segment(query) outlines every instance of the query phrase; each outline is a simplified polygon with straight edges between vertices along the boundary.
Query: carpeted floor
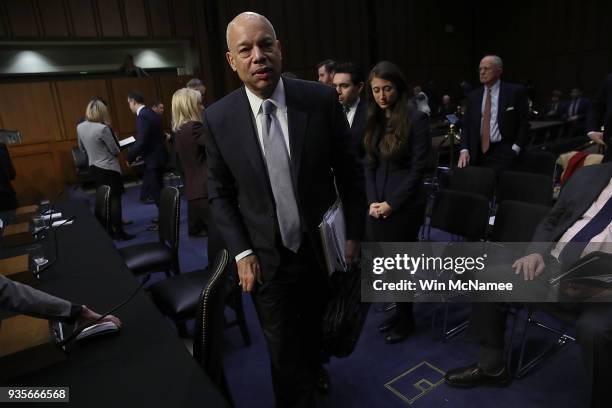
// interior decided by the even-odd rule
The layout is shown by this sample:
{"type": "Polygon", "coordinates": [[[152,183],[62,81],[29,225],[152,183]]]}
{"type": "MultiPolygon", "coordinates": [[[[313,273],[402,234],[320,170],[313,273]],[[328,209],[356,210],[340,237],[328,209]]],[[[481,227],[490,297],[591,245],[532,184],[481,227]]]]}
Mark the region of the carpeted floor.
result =
{"type": "MultiPolygon", "coordinates": [[[[442,383],[438,385],[444,371],[473,362],[476,348],[465,340],[464,333],[448,341],[437,340],[432,329],[432,312],[439,304],[417,304],[415,308],[417,327],[415,334],[405,341],[394,345],[386,345],[382,334],[377,331],[377,326],[387,315],[379,311],[380,305],[372,305],[357,348],[349,358],[332,359],[327,367],[331,377],[332,391],[329,395],[320,397],[321,406],[328,407],[516,407],[528,408],[545,407],[584,407],[587,393],[579,346],[571,343],[548,359],[525,378],[515,381],[507,388],[453,389],[442,383]]],[[[245,296],[245,310],[253,343],[249,348],[244,347],[238,328],[226,329],[224,357],[226,371],[234,399],[237,407],[264,408],[274,407],[266,345],[250,297],[245,296]]],[[[157,211],[154,205],[141,204],[138,200],[139,186],[129,188],[123,199],[124,217],[134,222],[125,229],[138,237],[128,244],[157,240],[157,233],[146,230],[157,211]]],[[[205,250],[206,238],[187,236],[186,207],[184,201],[181,208],[180,263],[182,272],[203,268],[208,263],[205,250]]],[[[556,339],[538,328],[531,328],[529,350],[538,350],[556,339]]],[[[451,320],[459,321],[468,314],[468,305],[451,307],[451,320]]],[[[75,198],[92,197],[78,191],[75,198]]],[[[525,316],[521,313],[518,318],[521,327],[525,316]]],[[[164,275],[160,273],[153,280],[163,279],[164,275]]],[[[518,347],[519,339],[516,335],[513,343],[518,347]]]]}

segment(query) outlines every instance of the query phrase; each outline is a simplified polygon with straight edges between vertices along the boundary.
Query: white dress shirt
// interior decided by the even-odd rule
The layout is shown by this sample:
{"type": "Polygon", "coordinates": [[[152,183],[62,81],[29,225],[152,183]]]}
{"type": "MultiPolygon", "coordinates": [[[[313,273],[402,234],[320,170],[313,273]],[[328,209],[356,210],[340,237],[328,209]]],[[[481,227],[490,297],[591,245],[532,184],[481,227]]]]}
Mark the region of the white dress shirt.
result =
{"type": "MultiPolygon", "coordinates": [[[[499,128],[498,123],[499,97],[500,87],[500,79],[491,87],[491,105],[490,128],[490,142],[495,143],[500,142],[502,138],[499,128]]],[[[481,106],[481,117],[480,136],[482,136],[483,122],[485,105],[487,94],[487,88],[485,84],[481,106]]]]}
{"type": "Polygon", "coordinates": [[[353,122],[356,112],[358,106],[360,102],[360,98],[358,98],[355,103],[351,106],[350,106],[348,111],[346,114],[347,119],[350,127],[352,127],[353,122]]]}
{"type": "MultiPolygon", "coordinates": [[[[602,208],[612,196],[612,178],[608,185],[602,191],[597,199],[589,208],[582,217],[577,220],[561,237],[551,252],[552,256],[558,259],[560,254],[565,246],[579,231],[583,229],[602,208]]],[[[593,237],[586,246],[581,256],[583,256],[591,252],[600,251],[612,253],[612,221],[601,233],[593,237]]]]}
{"type": "MultiPolygon", "coordinates": [[[[285,93],[283,81],[281,78],[269,100],[277,107],[272,120],[276,117],[280,126],[290,159],[291,155],[289,137],[288,122],[288,118],[285,93]]],[[[264,116],[262,107],[264,100],[256,95],[245,86],[246,93],[254,118],[255,116],[257,134],[260,148],[265,157],[265,152],[263,140],[263,136],[264,116]]],[[[235,256],[236,262],[253,253],[253,249],[248,249],[235,256]]]]}
{"type": "Polygon", "coordinates": [[[141,111],[141,110],[146,106],[142,105],[137,109],[136,115],[138,116],[141,111]]]}
{"type": "MultiPolygon", "coordinates": [[[[491,105],[490,128],[490,142],[495,143],[499,142],[503,139],[498,124],[499,102],[500,85],[501,81],[497,80],[491,87],[491,105]]],[[[481,120],[479,137],[482,138],[482,134],[484,115],[485,104],[487,95],[487,87],[485,84],[481,106],[481,120]]],[[[512,148],[517,154],[520,153],[521,147],[513,143],[512,148]]],[[[467,149],[462,149],[461,152],[466,152],[470,150],[467,149]]]]}

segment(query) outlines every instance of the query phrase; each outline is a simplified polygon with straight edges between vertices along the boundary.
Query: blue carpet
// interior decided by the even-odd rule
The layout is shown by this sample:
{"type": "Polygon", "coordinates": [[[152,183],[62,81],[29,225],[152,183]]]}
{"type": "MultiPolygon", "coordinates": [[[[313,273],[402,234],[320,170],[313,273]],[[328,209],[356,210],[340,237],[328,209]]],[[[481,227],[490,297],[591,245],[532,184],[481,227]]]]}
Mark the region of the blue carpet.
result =
{"type": "MultiPolygon", "coordinates": [[[[471,363],[476,355],[476,347],[466,341],[463,333],[450,341],[437,340],[432,333],[432,310],[439,305],[418,303],[415,307],[417,327],[415,334],[405,341],[394,345],[386,345],[382,334],[377,331],[377,325],[386,317],[385,313],[377,312],[378,305],[372,305],[359,342],[353,354],[349,358],[332,359],[328,366],[333,388],[330,395],[320,397],[320,406],[327,407],[507,407],[535,408],[554,406],[558,408],[584,406],[587,392],[584,373],[580,358],[580,348],[571,343],[547,360],[525,378],[515,381],[507,388],[453,389],[443,384],[436,386],[409,405],[407,401],[421,393],[413,384],[418,383],[422,389],[427,389],[428,383],[435,384],[441,377],[440,373],[455,367],[471,363]],[[394,388],[406,397],[402,398],[389,388],[394,388]],[[396,379],[388,388],[385,384],[396,379]]],[[[232,393],[237,407],[264,408],[274,407],[269,365],[265,342],[250,297],[245,295],[244,304],[253,344],[245,349],[237,326],[225,331],[225,368],[232,393]]],[[[126,229],[129,233],[137,234],[137,238],[127,243],[118,243],[118,246],[157,240],[157,232],[146,231],[151,219],[158,215],[155,205],[142,205],[138,199],[139,186],[129,188],[123,198],[124,218],[134,221],[126,229]]],[[[184,200],[181,209],[180,262],[182,272],[204,268],[207,264],[206,239],[187,236],[186,207],[184,200]]],[[[530,330],[530,349],[550,343],[554,338],[536,328],[530,330]]],[[[451,320],[466,316],[468,305],[451,307],[451,320]]],[[[164,274],[156,274],[152,280],[164,279],[164,274]]],[[[86,194],[77,192],[76,196],[87,198],[86,194]]],[[[525,319],[521,313],[518,321],[525,319]]],[[[518,346],[518,336],[513,343],[518,346]]]]}

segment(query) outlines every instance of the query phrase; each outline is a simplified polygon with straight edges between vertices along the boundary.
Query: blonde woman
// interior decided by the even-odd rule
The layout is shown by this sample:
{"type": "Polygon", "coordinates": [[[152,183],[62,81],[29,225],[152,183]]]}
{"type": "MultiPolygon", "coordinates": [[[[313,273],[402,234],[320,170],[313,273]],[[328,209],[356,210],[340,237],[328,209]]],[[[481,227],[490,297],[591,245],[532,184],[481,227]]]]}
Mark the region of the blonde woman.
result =
{"type": "Polygon", "coordinates": [[[79,148],[87,154],[90,172],[94,181],[96,188],[102,185],[107,185],[111,187],[110,200],[110,214],[113,231],[113,238],[120,240],[129,240],[135,236],[126,233],[123,228],[122,221],[121,196],[124,190],[121,174],[121,170],[118,158],[120,152],[118,143],[114,133],[110,127],[110,117],[106,103],[101,98],[95,97],[87,105],[84,121],[77,125],[78,142],[79,148]]]}
{"type": "Polygon", "coordinates": [[[174,146],[183,170],[185,181],[185,193],[188,203],[188,223],[191,231],[206,231],[210,223],[210,210],[208,204],[207,179],[207,166],[204,146],[199,144],[203,138],[203,129],[201,113],[203,109],[201,94],[198,90],[183,88],[175,92],[172,99],[172,129],[175,133],[174,146]]]}
{"type": "MultiPolygon", "coordinates": [[[[185,195],[188,202],[188,217],[194,217],[204,222],[208,232],[207,249],[209,265],[214,261],[217,253],[224,245],[218,230],[213,222],[208,202],[207,166],[205,149],[203,144],[204,132],[201,114],[203,107],[201,94],[198,90],[183,88],[175,92],[172,98],[172,129],[174,133],[174,146],[183,170],[185,181],[185,195]]],[[[211,308],[215,313],[211,320],[211,349],[207,372],[213,383],[217,385],[227,397],[231,399],[227,385],[221,359],[217,357],[222,355],[223,337],[223,314],[225,299],[225,289],[227,285],[225,281],[230,274],[236,274],[235,268],[222,275],[222,281],[217,284],[221,289],[211,308]]]]}

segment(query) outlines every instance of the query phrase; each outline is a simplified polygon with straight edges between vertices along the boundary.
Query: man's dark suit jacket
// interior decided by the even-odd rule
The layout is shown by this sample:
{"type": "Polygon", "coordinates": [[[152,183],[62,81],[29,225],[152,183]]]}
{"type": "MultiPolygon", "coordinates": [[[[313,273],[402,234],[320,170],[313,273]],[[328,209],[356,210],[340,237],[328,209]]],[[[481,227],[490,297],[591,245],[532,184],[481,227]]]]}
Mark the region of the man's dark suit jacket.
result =
{"type": "Polygon", "coordinates": [[[587,132],[594,131],[600,131],[602,124],[604,127],[604,140],[608,145],[606,152],[607,157],[610,155],[612,140],[612,74],[609,74],[606,78],[602,87],[597,97],[591,106],[591,108],[588,114],[587,125],[587,132]]]}
{"type": "Polygon", "coordinates": [[[165,166],[168,156],[165,144],[165,138],[163,132],[162,117],[149,108],[145,106],[137,116],[136,123],[137,132],[136,137],[136,141],[132,147],[128,150],[128,161],[134,161],[137,156],[142,156],[146,169],[152,169],[165,166]]]}
{"type": "Polygon", "coordinates": [[[531,252],[535,252],[545,255],[553,248],[551,246],[544,243],[556,243],[561,237],[587,210],[599,196],[604,188],[608,185],[612,176],[612,163],[605,163],[599,165],[585,166],[574,174],[565,185],[556,203],[547,216],[537,227],[532,238],[531,252]]]}
{"type": "Polygon", "coordinates": [[[205,148],[197,143],[203,138],[203,125],[199,122],[192,121],[184,124],[175,134],[175,148],[178,154],[185,177],[185,193],[187,200],[199,199],[208,197],[207,180],[207,169],[205,148]]]}
{"type": "Polygon", "coordinates": [[[554,103],[550,102],[546,105],[544,113],[546,120],[559,120],[563,118],[564,114],[564,109],[567,110],[566,104],[560,101],[556,103],[556,107],[554,103]]]}
{"type": "Polygon", "coordinates": [[[356,110],[350,130],[352,138],[355,144],[358,154],[359,158],[362,159],[365,155],[365,149],[363,144],[367,117],[367,102],[362,98],[359,103],[356,110]]]}
{"type": "MultiPolygon", "coordinates": [[[[500,85],[497,120],[502,139],[502,141],[517,145],[522,148],[527,144],[529,136],[528,107],[527,96],[524,87],[516,84],[508,83],[502,81],[500,85]]],[[[463,121],[463,126],[461,140],[461,149],[468,149],[471,163],[475,163],[481,154],[481,129],[482,105],[484,90],[484,86],[470,92],[466,102],[466,112],[463,121]]]]}
{"type": "MultiPolygon", "coordinates": [[[[209,201],[216,221],[232,257],[251,248],[259,258],[265,280],[272,278],[280,262],[276,239],[280,239],[275,212],[275,204],[251,109],[243,86],[212,105],[205,111],[205,144],[207,153],[209,201]]],[[[314,82],[283,78],[287,105],[292,177],[303,228],[310,238],[321,262],[321,247],[318,228],[324,214],[336,199],[334,176],[344,205],[347,239],[362,239],[366,210],[362,168],[356,157],[347,122],[334,89],[314,82]]]]}
{"type": "MultiPolygon", "coordinates": [[[[429,117],[424,113],[416,110],[411,113],[410,143],[401,152],[397,160],[391,161],[382,161],[374,168],[368,166],[365,171],[366,175],[367,197],[368,203],[386,201],[394,211],[412,205],[420,205],[425,202],[424,187],[422,181],[431,146],[431,138],[429,132],[429,117]]],[[[379,131],[378,139],[381,136],[379,131]]]]}
{"type": "MultiPolygon", "coordinates": [[[[577,100],[577,108],[575,108],[575,113],[578,117],[576,123],[583,125],[586,121],[587,115],[591,108],[591,103],[589,99],[585,97],[579,97],[577,100]]],[[[569,110],[574,100],[570,100],[565,103],[563,110],[563,118],[567,120],[569,117],[569,110]]]]}

